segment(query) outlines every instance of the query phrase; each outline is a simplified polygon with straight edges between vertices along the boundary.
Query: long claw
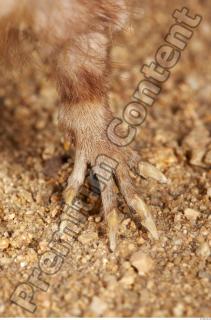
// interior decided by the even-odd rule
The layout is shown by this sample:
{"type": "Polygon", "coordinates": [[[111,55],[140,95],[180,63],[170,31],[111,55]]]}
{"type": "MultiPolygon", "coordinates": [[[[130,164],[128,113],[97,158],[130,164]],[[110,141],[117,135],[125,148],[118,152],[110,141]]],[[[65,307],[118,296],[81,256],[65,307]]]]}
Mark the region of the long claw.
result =
{"type": "Polygon", "coordinates": [[[66,187],[68,188],[64,191],[64,199],[66,204],[71,205],[73,200],[75,197],[77,193],[76,190],[70,187],[66,187]]]}
{"type": "Polygon", "coordinates": [[[118,227],[119,223],[118,214],[116,210],[114,208],[107,216],[108,229],[109,237],[109,243],[110,249],[113,253],[115,250],[117,245],[117,241],[118,227]]]}
{"type": "Polygon", "coordinates": [[[136,195],[132,201],[132,206],[135,210],[140,216],[142,220],[141,222],[144,227],[149,231],[155,240],[158,240],[159,238],[158,232],[156,226],[150,213],[149,210],[144,202],[136,195]]]}
{"type": "Polygon", "coordinates": [[[139,174],[145,178],[152,178],[157,181],[163,184],[169,183],[168,182],[168,180],[164,174],[154,166],[146,162],[140,162],[139,165],[139,174]]]}

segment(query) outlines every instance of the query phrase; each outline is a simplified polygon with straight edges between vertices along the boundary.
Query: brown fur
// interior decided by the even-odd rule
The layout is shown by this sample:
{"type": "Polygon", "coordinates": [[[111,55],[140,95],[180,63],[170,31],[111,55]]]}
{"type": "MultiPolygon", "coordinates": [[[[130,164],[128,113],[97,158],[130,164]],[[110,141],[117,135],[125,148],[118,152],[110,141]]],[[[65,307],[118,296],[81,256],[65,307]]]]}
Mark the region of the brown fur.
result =
{"type": "Polygon", "coordinates": [[[107,87],[107,76],[109,69],[109,60],[108,53],[113,32],[122,28],[127,20],[127,11],[124,0],[20,0],[18,1],[12,0],[0,4],[0,63],[7,67],[21,67],[29,63],[35,62],[35,56],[39,56],[42,62],[49,63],[54,77],[57,83],[59,91],[62,101],[68,100],[70,104],[75,104],[81,101],[101,99],[101,97],[106,95],[107,87]]]}
{"type": "Polygon", "coordinates": [[[17,1],[13,0],[9,6],[6,1],[0,4],[0,31],[1,35],[0,42],[0,56],[4,58],[4,62],[10,60],[10,63],[16,64],[20,55],[15,56],[13,52],[17,53],[20,49],[24,53],[26,43],[31,42],[32,48],[38,50],[44,57],[48,58],[49,54],[56,54],[69,43],[76,48],[81,49],[77,40],[91,33],[101,33],[111,37],[114,30],[123,27],[124,18],[126,11],[122,0],[21,0],[17,1]],[[5,5],[8,9],[4,10],[5,5]]]}

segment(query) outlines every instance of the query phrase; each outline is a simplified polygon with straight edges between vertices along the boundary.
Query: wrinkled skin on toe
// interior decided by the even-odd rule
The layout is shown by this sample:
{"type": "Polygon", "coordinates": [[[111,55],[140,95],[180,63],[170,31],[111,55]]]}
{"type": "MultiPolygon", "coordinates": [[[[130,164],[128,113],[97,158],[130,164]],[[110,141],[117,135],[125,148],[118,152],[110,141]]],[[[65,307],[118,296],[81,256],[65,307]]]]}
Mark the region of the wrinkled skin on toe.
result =
{"type": "Polygon", "coordinates": [[[117,205],[117,190],[119,190],[132,212],[140,218],[142,224],[156,241],[159,237],[158,232],[152,216],[147,206],[141,198],[141,197],[135,189],[133,182],[130,176],[130,170],[134,171],[141,176],[145,178],[152,178],[161,183],[167,183],[166,177],[155,167],[147,163],[141,161],[140,156],[128,146],[126,147],[118,147],[110,141],[107,130],[109,122],[112,120],[112,116],[108,109],[102,106],[92,113],[89,110],[94,108],[90,106],[83,106],[85,120],[80,124],[81,119],[79,116],[78,108],[74,110],[72,115],[76,117],[75,124],[70,126],[76,142],[75,146],[76,150],[75,159],[75,163],[73,171],[69,178],[67,187],[64,193],[64,197],[66,204],[71,205],[85,179],[87,168],[91,166],[93,171],[98,179],[101,189],[102,202],[104,211],[105,219],[107,223],[110,249],[114,251],[117,245],[117,240],[119,221],[117,205]],[[90,124],[92,127],[90,130],[90,124]]]}

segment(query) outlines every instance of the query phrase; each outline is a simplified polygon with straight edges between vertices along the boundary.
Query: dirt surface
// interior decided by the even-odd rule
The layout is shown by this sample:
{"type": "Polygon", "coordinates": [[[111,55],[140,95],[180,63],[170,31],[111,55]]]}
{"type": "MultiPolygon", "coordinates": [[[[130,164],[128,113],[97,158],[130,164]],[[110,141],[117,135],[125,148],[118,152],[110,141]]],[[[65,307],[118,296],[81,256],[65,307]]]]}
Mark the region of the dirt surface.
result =
{"type": "MultiPolygon", "coordinates": [[[[170,181],[169,185],[161,185],[151,179],[147,180],[135,177],[136,186],[149,206],[154,217],[160,234],[160,241],[154,242],[144,230],[138,229],[128,214],[128,209],[120,197],[119,204],[122,214],[118,249],[113,253],[109,252],[105,224],[102,211],[98,205],[90,214],[83,226],[79,238],[74,241],[60,271],[53,275],[42,276],[49,284],[48,291],[35,290],[33,300],[37,307],[34,317],[101,316],[168,316],[211,317],[211,270],[210,266],[211,234],[211,60],[211,3],[207,1],[151,1],[144,0],[134,20],[134,30],[127,30],[116,43],[113,53],[113,59],[116,65],[112,79],[111,102],[116,114],[120,115],[125,105],[129,101],[139,81],[143,79],[140,69],[144,64],[152,61],[158,48],[165,42],[164,38],[174,21],[171,15],[175,10],[187,6],[193,14],[199,14],[204,17],[200,26],[194,30],[194,35],[183,52],[179,63],[172,69],[170,79],[162,86],[162,92],[149,112],[147,120],[140,129],[134,145],[143,159],[155,165],[163,171],[170,181]]],[[[10,296],[18,284],[25,281],[37,265],[40,257],[47,249],[52,235],[58,228],[62,209],[61,201],[62,193],[73,165],[73,158],[63,149],[62,136],[57,127],[57,113],[59,101],[53,85],[44,74],[33,69],[11,79],[1,72],[0,83],[0,283],[0,317],[31,316],[29,312],[10,302],[10,296]]]]}

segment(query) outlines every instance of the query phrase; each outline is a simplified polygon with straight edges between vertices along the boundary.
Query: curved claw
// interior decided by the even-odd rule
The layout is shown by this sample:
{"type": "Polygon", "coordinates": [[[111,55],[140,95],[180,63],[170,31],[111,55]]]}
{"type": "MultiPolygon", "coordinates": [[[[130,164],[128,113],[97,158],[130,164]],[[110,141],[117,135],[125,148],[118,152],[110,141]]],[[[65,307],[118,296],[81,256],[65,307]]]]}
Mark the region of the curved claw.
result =
{"type": "Polygon", "coordinates": [[[139,174],[145,178],[152,178],[157,181],[163,184],[167,184],[168,182],[168,180],[164,174],[154,166],[146,162],[140,162],[138,166],[139,168],[139,174]]]}
{"type": "Polygon", "coordinates": [[[132,201],[132,206],[134,209],[140,216],[142,220],[141,223],[151,234],[154,239],[158,241],[159,237],[157,229],[151,214],[149,211],[149,210],[143,200],[141,200],[136,194],[134,198],[132,201]]]}

